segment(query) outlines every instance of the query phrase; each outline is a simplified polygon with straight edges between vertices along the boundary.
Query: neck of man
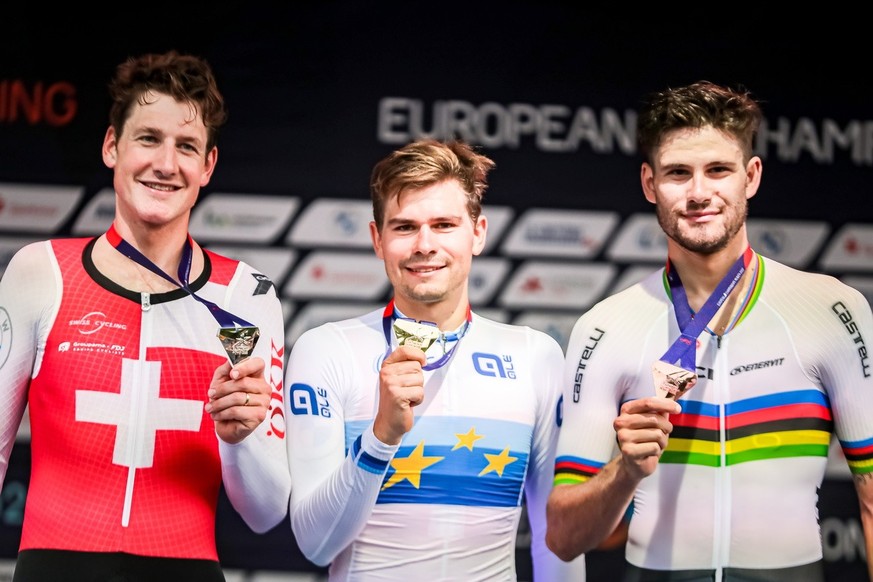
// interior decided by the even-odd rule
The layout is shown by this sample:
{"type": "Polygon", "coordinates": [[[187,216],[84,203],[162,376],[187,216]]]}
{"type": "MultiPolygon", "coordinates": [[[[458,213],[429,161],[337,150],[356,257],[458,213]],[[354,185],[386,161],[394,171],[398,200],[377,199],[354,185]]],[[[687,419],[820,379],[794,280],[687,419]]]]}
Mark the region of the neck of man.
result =
{"type": "MultiPolygon", "coordinates": [[[[166,273],[175,278],[182,255],[182,251],[188,236],[188,220],[179,220],[157,226],[143,223],[131,223],[118,216],[113,223],[118,234],[126,241],[166,273]]],[[[195,243],[193,261],[197,262],[200,254],[195,243]]],[[[192,265],[192,277],[195,272],[192,265]]]]}
{"type": "MultiPolygon", "coordinates": [[[[744,228],[726,247],[714,253],[708,254],[697,253],[680,246],[668,238],[668,254],[671,264],[677,271],[685,289],[689,305],[695,312],[699,311],[734,264],[743,255],[749,244],[744,228]]],[[[747,270],[740,282],[731,294],[734,298],[749,279],[747,270]]]]}
{"type": "MultiPolygon", "coordinates": [[[[132,246],[173,279],[178,281],[178,269],[181,261],[183,249],[188,235],[186,221],[183,228],[178,227],[144,228],[131,227],[128,223],[117,218],[112,224],[119,236],[132,246]]],[[[92,255],[95,265],[100,272],[126,289],[139,292],[164,292],[174,290],[177,286],[114,248],[103,235],[98,240],[92,255]]],[[[195,279],[202,273],[204,262],[202,251],[195,242],[192,250],[191,267],[188,277],[189,282],[195,279]]]]}
{"type": "Polygon", "coordinates": [[[401,312],[404,316],[419,321],[427,321],[435,323],[441,332],[453,332],[466,321],[469,302],[466,294],[461,298],[454,300],[446,300],[430,303],[426,303],[395,295],[395,308],[401,312]]]}

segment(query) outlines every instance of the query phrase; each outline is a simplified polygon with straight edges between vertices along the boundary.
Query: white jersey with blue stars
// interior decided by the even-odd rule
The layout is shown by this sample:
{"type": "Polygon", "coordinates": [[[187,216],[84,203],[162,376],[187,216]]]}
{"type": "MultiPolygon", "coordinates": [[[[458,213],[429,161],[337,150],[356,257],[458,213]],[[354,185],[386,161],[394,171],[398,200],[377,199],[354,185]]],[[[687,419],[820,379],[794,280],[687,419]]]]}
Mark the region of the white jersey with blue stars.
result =
{"type": "MultiPolygon", "coordinates": [[[[387,446],[374,438],[373,421],[378,407],[380,366],[388,348],[383,326],[381,309],[357,318],[322,325],[301,335],[291,351],[286,381],[289,453],[292,474],[291,523],[301,550],[313,563],[330,566],[330,581],[387,580],[415,580],[516,581],[515,551],[524,497],[531,530],[531,551],[536,580],[584,580],[584,556],[569,564],[562,562],[545,547],[545,505],[552,482],[563,354],[557,342],[545,333],[472,315],[471,324],[444,365],[425,372],[425,399],[415,410],[415,425],[398,446],[387,446]]],[[[442,356],[443,347],[437,342],[427,351],[442,356]]]]}

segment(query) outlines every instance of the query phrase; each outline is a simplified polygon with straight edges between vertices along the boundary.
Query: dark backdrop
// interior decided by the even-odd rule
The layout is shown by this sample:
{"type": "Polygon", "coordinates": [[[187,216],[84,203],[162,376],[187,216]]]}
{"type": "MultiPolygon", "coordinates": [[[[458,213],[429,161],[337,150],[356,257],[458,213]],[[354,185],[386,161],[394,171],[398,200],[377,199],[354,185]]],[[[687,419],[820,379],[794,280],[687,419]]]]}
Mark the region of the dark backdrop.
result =
{"type": "MultiPolygon", "coordinates": [[[[765,144],[763,184],[750,209],[755,217],[828,221],[835,229],[845,223],[873,221],[873,141],[868,36],[862,17],[793,15],[790,21],[761,22],[754,6],[729,4],[713,15],[692,11],[654,16],[650,12],[678,10],[658,5],[622,10],[645,15],[637,19],[583,11],[577,3],[539,2],[370,2],[295,2],[289,8],[251,3],[232,5],[181,3],[129,6],[95,17],[83,14],[4,14],[0,44],[0,182],[84,185],[87,197],[111,185],[111,175],[101,162],[100,149],[107,122],[108,100],[105,87],[118,62],[130,55],[173,48],[207,57],[214,66],[231,113],[220,139],[220,163],[208,191],[291,194],[306,202],[320,197],[367,198],[367,178],[374,162],[396,146],[378,135],[378,106],[384,97],[401,97],[422,103],[429,128],[436,104],[454,100],[479,108],[486,104],[560,105],[575,113],[591,110],[595,135],[605,114],[633,112],[645,92],[701,79],[748,87],[763,103],[769,126],[784,128],[780,144],[765,144]],[[74,112],[59,101],[43,103],[46,113],[30,120],[9,111],[8,90],[14,83],[33,95],[50,87],[73,87],[74,112]],[[851,139],[844,144],[828,128],[851,139]]],[[[517,143],[497,142],[482,147],[498,164],[485,202],[523,210],[530,207],[616,210],[624,216],[650,210],[639,189],[638,154],[590,136],[561,151],[550,150],[526,134],[517,143]]],[[[223,560],[228,567],[319,571],[300,557],[286,524],[266,536],[252,535],[222,499],[218,536],[223,560]]],[[[4,491],[0,554],[14,557],[18,533],[14,510],[26,489],[28,448],[17,445],[4,491]]],[[[826,480],[821,511],[849,532],[857,527],[857,507],[849,480],[826,480]]],[[[864,575],[849,534],[832,534],[830,572],[841,581],[864,575]]],[[[592,556],[591,579],[610,579],[616,553],[592,556]]],[[[523,579],[529,567],[521,555],[519,570],[523,579]]]]}

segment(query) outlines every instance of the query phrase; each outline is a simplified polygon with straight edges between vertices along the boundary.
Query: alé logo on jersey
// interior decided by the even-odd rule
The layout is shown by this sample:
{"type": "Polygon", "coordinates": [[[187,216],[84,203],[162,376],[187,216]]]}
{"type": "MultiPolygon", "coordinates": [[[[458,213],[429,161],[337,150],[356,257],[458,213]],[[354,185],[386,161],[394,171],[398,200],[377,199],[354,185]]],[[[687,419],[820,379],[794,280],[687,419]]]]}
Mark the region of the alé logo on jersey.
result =
{"type": "Polygon", "coordinates": [[[332,414],[326,389],[314,387],[307,384],[301,383],[292,383],[289,389],[289,406],[293,415],[305,415],[310,414],[314,416],[321,416],[325,418],[330,418],[332,414]]]}
{"type": "Polygon", "coordinates": [[[497,356],[497,355],[480,352],[474,352],[472,355],[473,364],[477,373],[484,376],[512,379],[516,379],[516,373],[514,368],[514,364],[510,355],[497,356]]]}

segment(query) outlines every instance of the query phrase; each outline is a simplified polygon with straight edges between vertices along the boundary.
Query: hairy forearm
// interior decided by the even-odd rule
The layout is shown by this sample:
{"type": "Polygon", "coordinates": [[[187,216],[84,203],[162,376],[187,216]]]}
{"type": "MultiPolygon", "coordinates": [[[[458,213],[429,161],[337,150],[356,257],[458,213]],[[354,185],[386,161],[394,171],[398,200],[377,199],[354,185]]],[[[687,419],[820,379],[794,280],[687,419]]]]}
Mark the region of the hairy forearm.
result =
{"type": "Polygon", "coordinates": [[[568,561],[596,548],[619,525],[632,498],[638,482],[621,470],[618,458],[603,467],[600,473],[588,481],[577,485],[558,485],[551,492],[547,508],[547,527],[546,542],[551,551],[563,560],[568,561]]]}

